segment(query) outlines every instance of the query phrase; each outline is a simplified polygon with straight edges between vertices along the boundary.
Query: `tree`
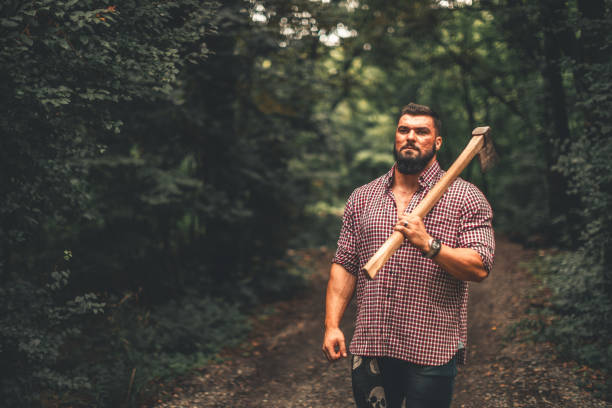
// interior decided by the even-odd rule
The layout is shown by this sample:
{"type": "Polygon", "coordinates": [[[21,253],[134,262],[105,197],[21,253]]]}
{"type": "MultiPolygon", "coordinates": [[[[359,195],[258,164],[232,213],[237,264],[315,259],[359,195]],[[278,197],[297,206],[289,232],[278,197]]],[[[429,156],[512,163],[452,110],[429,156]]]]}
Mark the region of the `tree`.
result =
{"type": "Polygon", "coordinates": [[[1,186],[0,217],[2,250],[0,261],[0,275],[3,281],[2,310],[12,310],[22,303],[29,306],[7,316],[2,323],[1,350],[4,362],[1,375],[6,385],[2,390],[2,400],[26,406],[35,401],[41,389],[63,390],[87,383],[89,379],[60,370],[64,356],[60,351],[85,323],[75,317],[88,311],[98,312],[101,306],[94,294],[76,296],[69,287],[59,293],[56,284],[45,285],[55,264],[54,279],[65,285],[66,275],[60,275],[59,265],[53,256],[67,243],[62,234],[84,220],[96,218],[90,207],[89,160],[105,155],[111,142],[119,140],[122,126],[121,113],[128,105],[169,99],[177,85],[177,74],[188,61],[201,61],[208,53],[203,40],[210,30],[210,19],[215,9],[212,2],[185,0],[160,4],[141,4],[135,1],[124,2],[118,6],[103,6],[97,1],[44,1],[25,3],[10,1],[0,5],[1,42],[0,61],[3,117],[0,121],[0,168],[1,186]]]}

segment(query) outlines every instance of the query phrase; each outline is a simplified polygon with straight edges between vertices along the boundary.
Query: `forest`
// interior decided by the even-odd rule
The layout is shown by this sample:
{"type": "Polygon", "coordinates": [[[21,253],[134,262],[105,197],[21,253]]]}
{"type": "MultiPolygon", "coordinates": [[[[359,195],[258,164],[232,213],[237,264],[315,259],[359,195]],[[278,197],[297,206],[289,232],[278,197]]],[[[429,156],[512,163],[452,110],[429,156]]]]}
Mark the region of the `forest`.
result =
{"type": "Polygon", "coordinates": [[[0,399],[9,407],[134,407],[155,395],[157,381],[177,377],[216,359],[221,349],[238,345],[249,333],[252,311],[260,305],[294,296],[305,288],[308,273],[290,255],[303,248],[335,247],[345,201],[355,188],[388,171],[393,164],[393,137],[400,108],[411,101],[433,107],[442,117],[444,145],[438,156],[442,169],[451,165],[477,126],[490,126],[501,161],[484,175],[474,161],[461,175],[483,191],[493,207],[495,234],[548,254],[534,269],[551,296],[530,328],[538,341],[552,341],[569,358],[609,374],[612,357],[612,127],[612,2],[608,0],[398,0],[174,0],[152,1],[124,0],[5,0],[0,5],[0,78],[2,115],[0,122],[0,399]]]}

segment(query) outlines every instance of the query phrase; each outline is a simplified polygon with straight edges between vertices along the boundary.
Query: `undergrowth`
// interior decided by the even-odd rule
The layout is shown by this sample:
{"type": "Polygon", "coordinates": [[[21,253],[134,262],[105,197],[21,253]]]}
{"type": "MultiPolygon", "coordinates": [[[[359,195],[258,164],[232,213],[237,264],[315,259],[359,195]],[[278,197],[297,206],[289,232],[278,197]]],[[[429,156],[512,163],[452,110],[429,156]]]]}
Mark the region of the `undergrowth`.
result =
{"type": "Polygon", "coordinates": [[[609,364],[612,359],[612,325],[609,320],[612,310],[612,300],[608,295],[610,282],[606,281],[601,265],[594,262],[582,252],[568,252],[551,255],[543,255],[532,260],[526,265],[534,277],[540,282],[540,286],[532,294],[527,316],[510,327],[507,333],[507,338],[520,338],[533,341],[547,341],[555,344],[562,358],[575,361],[583,367],[579,369],[584,373],[579,385],[592,391],[595,397],[612,401],[612,380],[610,376],[612,370],[609,364]]]}

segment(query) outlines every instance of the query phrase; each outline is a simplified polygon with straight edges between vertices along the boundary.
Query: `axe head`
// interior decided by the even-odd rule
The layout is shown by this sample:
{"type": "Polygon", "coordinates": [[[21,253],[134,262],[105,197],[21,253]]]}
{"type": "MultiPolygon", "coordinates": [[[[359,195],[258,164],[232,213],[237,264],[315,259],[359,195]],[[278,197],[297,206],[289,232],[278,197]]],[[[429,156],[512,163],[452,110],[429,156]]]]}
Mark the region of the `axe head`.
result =
{"type": "Polygon", "coordinates": [[[472,136],[483,136],[484,142],[482,147],[478,154],[482,172],[485,172],[495,165],[499,159],[499,157],[497,153],[492,139],[490,133],[490,126],[484,126],[482,127],[478,127],[473,130],[472,136]]]}

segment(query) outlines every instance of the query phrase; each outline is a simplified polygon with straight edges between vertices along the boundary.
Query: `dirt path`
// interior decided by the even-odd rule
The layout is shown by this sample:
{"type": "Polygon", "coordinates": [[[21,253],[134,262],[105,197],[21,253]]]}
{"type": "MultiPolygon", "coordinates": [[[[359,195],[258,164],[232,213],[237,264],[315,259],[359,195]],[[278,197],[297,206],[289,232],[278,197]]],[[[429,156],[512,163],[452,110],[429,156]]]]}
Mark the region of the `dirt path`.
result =
{"type": "MultiPolygon", "coordinates": [[[[330,365],[326,362],[320,350],[324,309],[324,291],[331,254],[322,251],[313,255],[313,290],[298,299],[273,305],[274,313],[262,313],[249,340],[242,348],[228,352],[224,363],[210,366],[198,374],[181,381],[179,386],[164,390],[162,394],[164,401],[154,405],[159,408],[182,407],[235,407],[240,408],[279,407],[345,408],[354,407],[350,381],[350,371],[347,359],[330,365]]],[[[511,242],[499,240],[494,271],[483,283],[471,285],[469,316],[469,353],[468,364],[459,370],[452,407],[612,407],[612,405],[596,399],[575,385],[577,379],[583,372],[575,364],[563,362],[556,358],[550,345],[504,342],[503,337],[505,327],[523,316],[529,302],[528,296],[532,282],[519,263],[534,255],[511,242]]],[[[355,307],[350,307],[343,320],[344,332],[350,337],[355,307]]],[[[270,305],[264,312],[271,312],[270,305]]]]}

